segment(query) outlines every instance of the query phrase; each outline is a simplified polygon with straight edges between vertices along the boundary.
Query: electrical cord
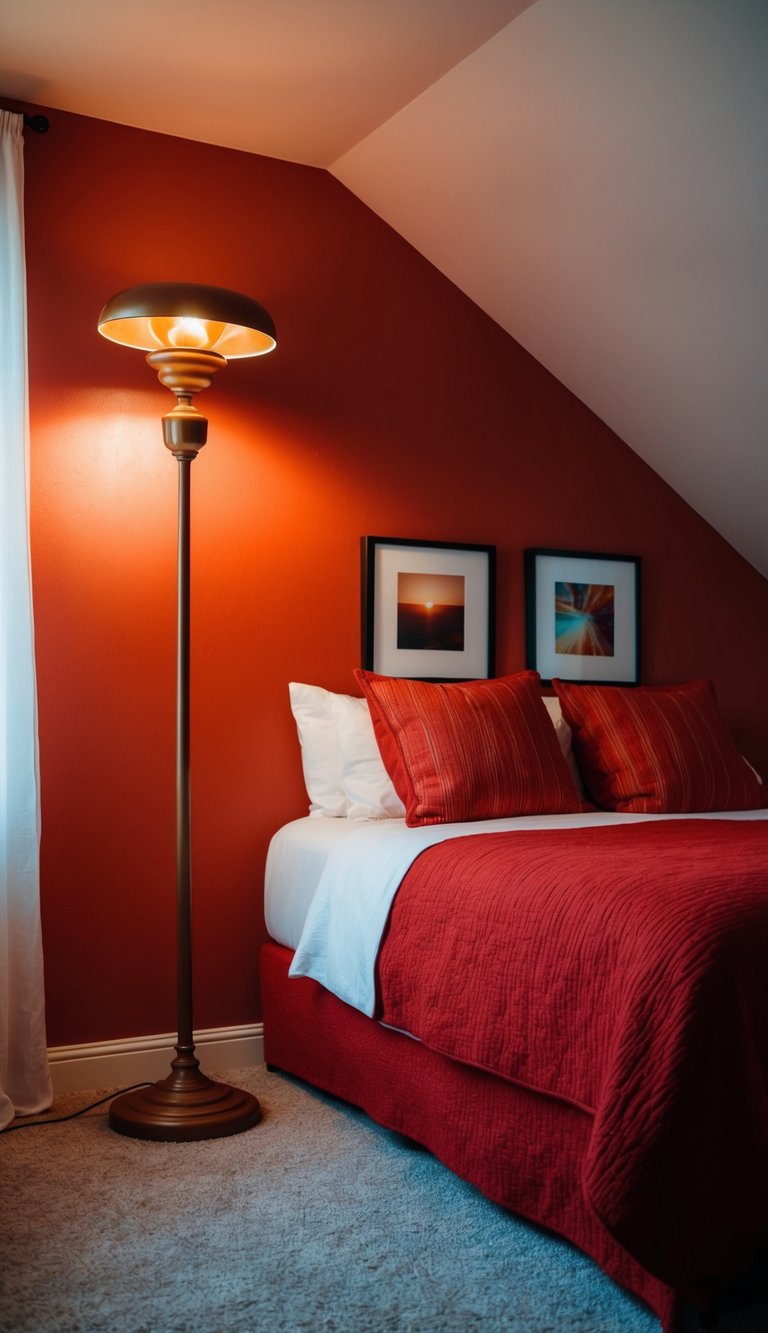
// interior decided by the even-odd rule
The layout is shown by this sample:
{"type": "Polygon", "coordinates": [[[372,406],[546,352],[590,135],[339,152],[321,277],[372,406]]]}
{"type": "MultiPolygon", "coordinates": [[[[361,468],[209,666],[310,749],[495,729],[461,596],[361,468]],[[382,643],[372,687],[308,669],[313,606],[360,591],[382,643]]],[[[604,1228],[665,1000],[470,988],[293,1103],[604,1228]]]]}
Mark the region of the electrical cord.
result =
{"type": "Polygon", "coordinates": [[[0,1134],[0,1138],[7,1133],[25,1129],[38,1128],[53,1124],[57,1124],[74,1119],[122,1094],[146,1086],[151,1086],[151,1082],[145,1081],[118,1090],[103,1097],[94,1102],[90,1103],[76,1111],[63,1116],[51,1118],[44,1120],[31,1120],[23,1123],[10,1125],[0,1134]]]}

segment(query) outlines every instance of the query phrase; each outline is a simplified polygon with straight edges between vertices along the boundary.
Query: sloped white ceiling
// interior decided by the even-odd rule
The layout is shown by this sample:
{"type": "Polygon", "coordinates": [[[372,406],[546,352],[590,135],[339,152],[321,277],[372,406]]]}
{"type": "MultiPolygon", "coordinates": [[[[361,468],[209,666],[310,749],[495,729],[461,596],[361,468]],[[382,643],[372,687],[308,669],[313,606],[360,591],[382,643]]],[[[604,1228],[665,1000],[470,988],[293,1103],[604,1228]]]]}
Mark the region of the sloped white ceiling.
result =
{"type": "Polygon", "coordinates": [[[516,20],[333,165],[333,172],[454,281],[607,423],[763,573],[768,573],[768,3],[759,0],[539,0],[516,20]]]}
{"type": "Polygon", "coordinates": [[[762,572],[768,577],[768,79],[768,0],[280,0],[162,0],[3,0],[0,4],[0,93],[89,115],[330,168],[601,417],[762,572]]]}

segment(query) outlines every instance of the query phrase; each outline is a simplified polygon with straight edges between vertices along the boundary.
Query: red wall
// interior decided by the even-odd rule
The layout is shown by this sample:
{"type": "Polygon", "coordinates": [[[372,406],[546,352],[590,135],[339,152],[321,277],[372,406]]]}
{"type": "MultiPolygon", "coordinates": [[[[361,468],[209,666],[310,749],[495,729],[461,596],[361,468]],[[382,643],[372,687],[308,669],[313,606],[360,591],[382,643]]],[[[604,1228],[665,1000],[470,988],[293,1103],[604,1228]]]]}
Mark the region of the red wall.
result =
{"type": "Polygon", "coordinates": [[[43,825],[42,888],[49,1041],[63,1044],[174,1030],[175,464],[161,443],[160,415],[173,404],[138,354],[107,343],[95,331],[100,307],[111,294],[140,281],[189,279],[242,289],[265,303],[278,323],[279,350],[263,360],[230,365],[200,402],[210,419],[209,442],[193,468],[192,733],[196,1027],[249,1023],[259,1018],[257,951],[263,935],[262,874],[267,841],[278,824],[305,812],[298,748],[288,707],[287,681],[297,679],[352,693],[352,670],[359,662],[359,539],[364,534],[496,543],[498,550],[498,672],[524,666],[522,548],[533,545],[637,554],[643,558],[644,676],[650,682],[709,674],[746,755],[768,772],[768,585],[589,411],[422,258],[327,173],[53,111],[48,136],[26,135],[26,193],[32,413],[32,546],[39,682],[43,825]]]}

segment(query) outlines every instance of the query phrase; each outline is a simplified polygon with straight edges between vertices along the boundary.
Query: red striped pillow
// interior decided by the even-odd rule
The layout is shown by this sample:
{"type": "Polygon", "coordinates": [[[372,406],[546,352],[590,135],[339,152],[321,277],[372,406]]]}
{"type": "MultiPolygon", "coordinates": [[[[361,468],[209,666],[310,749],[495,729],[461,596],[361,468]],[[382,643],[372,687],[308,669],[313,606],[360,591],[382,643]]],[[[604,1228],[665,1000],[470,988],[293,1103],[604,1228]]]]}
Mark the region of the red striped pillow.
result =
{"type": "Polygon", "coordinates": [[[355,676],[368,701],[381,756],[406,810],[406,823],[411,826],[500,818],[505,816],[578,812],[589,808],[576,790],[542,697],[540,675],[532,670],[502,679],[443,684],[385,677],[357,669],[355,676]]]}
{"type": "Polygon", "coordinates": [[[635,813],[677,813],[764,808],[768,804],[765,788],[735,746],[718,709],[712,682],[703,679],[679,685],[631,688],[576,685],[558,680],[553,681],[564,715],[573,730],[573,746],[586,786],[597,803],[606,809],[635,813]]]}

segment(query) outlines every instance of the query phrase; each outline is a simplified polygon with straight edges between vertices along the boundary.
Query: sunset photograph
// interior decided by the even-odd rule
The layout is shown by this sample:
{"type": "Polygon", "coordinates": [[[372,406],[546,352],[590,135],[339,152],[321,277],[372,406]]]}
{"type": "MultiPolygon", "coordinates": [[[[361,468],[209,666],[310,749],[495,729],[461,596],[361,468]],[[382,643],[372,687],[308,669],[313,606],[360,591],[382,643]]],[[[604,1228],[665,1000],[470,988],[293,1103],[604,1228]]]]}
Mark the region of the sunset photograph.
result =
{"type": "Polygon", "coordinates": [[[465,579],[463,575],[399,572],[398,577],[397,632],[397,649],[455,651],[464,651],[465,579]]]}
{"type": "Polygon", "coordinates": [[[587,656],[614,656],[614,585],[562,582],[555,583],[555,619],[556,653],[561,654],[575,654],[587,656]]]}

